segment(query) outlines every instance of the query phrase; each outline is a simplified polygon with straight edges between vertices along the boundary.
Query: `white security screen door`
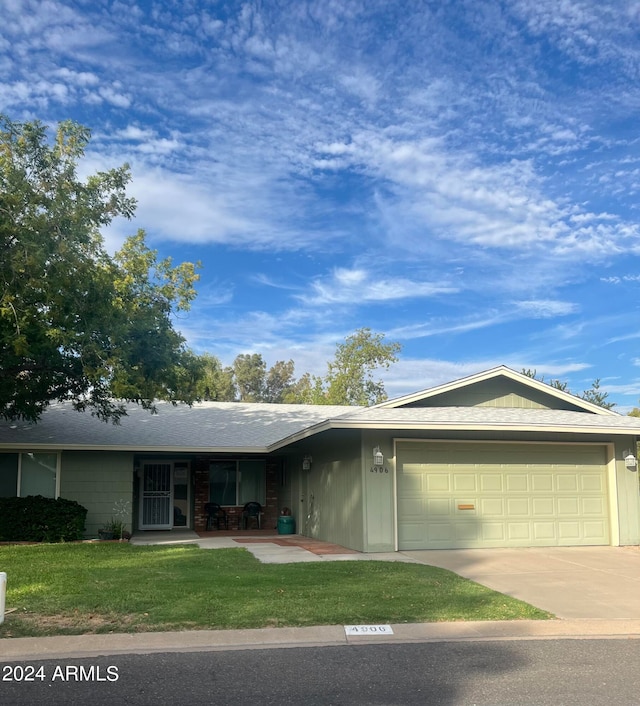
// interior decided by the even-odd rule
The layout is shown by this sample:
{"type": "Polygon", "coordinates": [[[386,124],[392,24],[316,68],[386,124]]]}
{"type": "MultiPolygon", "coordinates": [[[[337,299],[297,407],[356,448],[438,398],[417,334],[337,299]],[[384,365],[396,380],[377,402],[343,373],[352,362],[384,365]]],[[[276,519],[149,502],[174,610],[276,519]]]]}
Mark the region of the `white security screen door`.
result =
{"type": "Polygon", "coordinates": [[[173,525],[172,498],[172,462],[145,462],[142,467],[141,486],[141,495],[142,501],[141,506],[140,529],[171,529],[173,525]]]}

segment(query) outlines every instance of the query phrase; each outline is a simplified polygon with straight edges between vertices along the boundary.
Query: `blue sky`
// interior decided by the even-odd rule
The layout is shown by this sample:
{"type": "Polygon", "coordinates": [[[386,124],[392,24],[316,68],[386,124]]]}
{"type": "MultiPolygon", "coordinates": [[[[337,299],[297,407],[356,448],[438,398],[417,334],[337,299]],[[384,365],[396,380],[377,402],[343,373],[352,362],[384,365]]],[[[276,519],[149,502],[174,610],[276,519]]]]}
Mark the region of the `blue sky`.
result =
{"type": "Polygon", "coordinates": [[[0,110],[16,121],[37,118],[52,125],[68,117],[91,127],[93,138],[83,169],[89,172],[130,162],[133,178],[129,193],[139,201],[135,222],[116,222],[104,235],[111,251],[138,228],[146,229],[150,246],[178,260],[202,260],[198,300],[177,323],[193,350],[212,353],[228,364],[239,353],[260,352],[268,363],[293,358],[297,372],[322,374],[339,341],[364,325],[403,345],[400,361],[383,376],[392,397],[502,364],[567,381],[572,391],[583,391],[597,377],[623,412],[639,404],[640,180],[640,4],[635,0],[432,0],[205,1],[0,0],[0,110]]]}

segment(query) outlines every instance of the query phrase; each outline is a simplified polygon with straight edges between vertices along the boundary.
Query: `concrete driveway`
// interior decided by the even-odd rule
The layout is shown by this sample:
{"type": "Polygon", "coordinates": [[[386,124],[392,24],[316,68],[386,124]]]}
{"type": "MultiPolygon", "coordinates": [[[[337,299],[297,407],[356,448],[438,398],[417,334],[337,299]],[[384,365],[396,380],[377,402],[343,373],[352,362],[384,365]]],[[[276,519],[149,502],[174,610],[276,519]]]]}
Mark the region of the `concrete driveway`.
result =
{"type": "Polygon", "coordinates": [[[415,561],[451,570],[459,575],[553,613],[560,619],[640,619],[640,547],[563,547],[559,548],[533,548],[499,549],[408,551],[399,553],[415,561]]]}

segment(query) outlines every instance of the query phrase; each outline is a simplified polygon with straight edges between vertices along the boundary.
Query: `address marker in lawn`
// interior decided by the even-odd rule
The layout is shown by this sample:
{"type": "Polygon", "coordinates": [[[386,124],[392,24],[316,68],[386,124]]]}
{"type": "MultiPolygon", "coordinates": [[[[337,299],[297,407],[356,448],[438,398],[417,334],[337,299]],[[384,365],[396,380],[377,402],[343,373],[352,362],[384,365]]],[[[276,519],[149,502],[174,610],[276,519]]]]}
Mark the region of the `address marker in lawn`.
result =
{"type": "Polygon", "coordinates": [[[345,625],[344,627],[346,636],[359,635],[364,635],[368,636],[373,635],[394,635],[393,631],[390,625],[345,625]]]}

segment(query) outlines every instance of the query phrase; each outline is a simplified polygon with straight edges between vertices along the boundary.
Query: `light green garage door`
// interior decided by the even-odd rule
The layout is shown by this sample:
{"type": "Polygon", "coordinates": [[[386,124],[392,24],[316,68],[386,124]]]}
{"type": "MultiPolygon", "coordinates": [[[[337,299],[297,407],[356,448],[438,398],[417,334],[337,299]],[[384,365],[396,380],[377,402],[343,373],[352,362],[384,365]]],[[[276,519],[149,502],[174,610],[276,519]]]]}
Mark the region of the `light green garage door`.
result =
{"type": "Polygon", "coordinates": [[[400,550],[489,547],[609,545],[609,527],[605,446],[497,444],[398,442],[397,449],[398,541],[400,550]]]}

